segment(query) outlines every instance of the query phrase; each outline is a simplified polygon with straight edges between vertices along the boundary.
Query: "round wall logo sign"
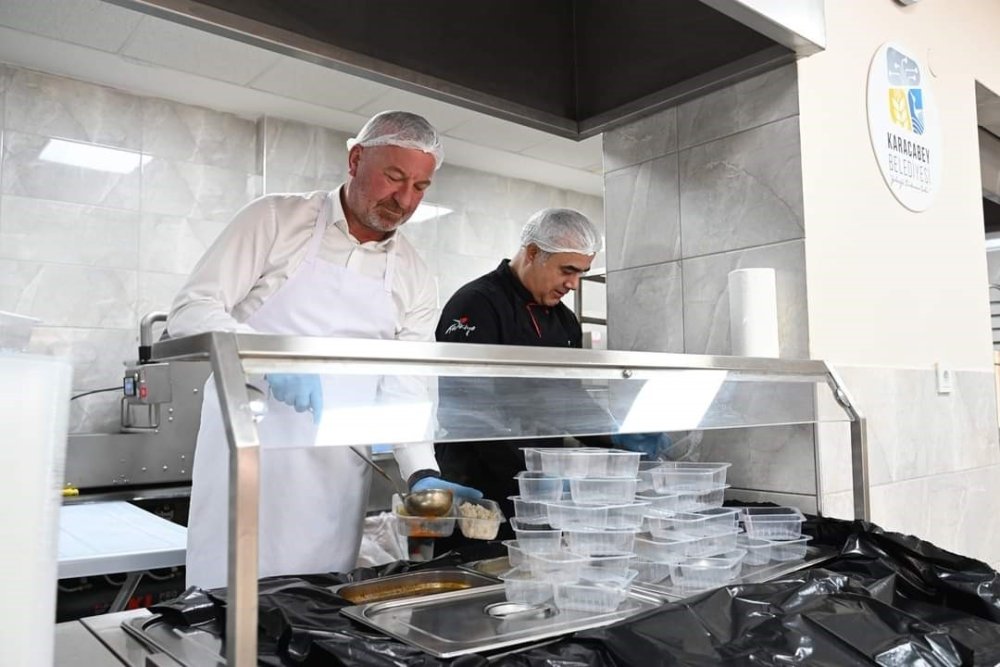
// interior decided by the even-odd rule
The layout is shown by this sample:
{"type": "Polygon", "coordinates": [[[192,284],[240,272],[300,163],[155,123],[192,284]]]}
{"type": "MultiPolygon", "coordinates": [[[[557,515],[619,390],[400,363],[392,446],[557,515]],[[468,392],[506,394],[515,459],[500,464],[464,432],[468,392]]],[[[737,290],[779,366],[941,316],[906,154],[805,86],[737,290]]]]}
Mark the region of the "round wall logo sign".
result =
{"type": "Polygon", "coordinates": [[[940,120],[931,90],[926,67],[913,55],[913,51],[895,43],[885,43],[878,49],[871,63],[868,75],[867,98],[868,125],[872,145],[883,178],[897,200],[905,207],[913,211],[923,211],[930,206],[939,187],[941,175],[941,153],[940,120]]]}

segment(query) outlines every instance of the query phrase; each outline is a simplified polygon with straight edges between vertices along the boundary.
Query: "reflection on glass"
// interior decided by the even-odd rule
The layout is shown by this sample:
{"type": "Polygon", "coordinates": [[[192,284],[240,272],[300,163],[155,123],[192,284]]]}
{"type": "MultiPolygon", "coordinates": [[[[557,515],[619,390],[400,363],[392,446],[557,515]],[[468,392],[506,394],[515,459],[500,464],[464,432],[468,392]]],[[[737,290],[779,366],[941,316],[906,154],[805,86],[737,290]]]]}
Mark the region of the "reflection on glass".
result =
{"type": "Polygon", "coordinates": [[[621,426],[621,432],[639,433],[650,431],[663,431],[665,422],[671,424],[672,430],[695,428],[703,422],[727,376],[727,371],[701,370],[672,371],[664,377],[645,381],[629,408],[621,426]]]}

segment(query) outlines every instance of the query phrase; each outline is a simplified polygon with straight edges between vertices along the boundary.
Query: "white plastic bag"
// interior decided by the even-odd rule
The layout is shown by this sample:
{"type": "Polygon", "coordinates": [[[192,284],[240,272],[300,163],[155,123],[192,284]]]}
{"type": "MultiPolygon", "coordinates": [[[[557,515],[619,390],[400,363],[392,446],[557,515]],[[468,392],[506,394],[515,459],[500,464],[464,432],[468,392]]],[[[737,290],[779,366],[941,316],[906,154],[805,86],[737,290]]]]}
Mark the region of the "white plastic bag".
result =
{"type": "Polygon", "coordinates": [[[395,561],[408,559],[407,538],[398,534],[393,516],[388,511],[365,518],[363,535],[356,566],[361,567],[368,567],[380,565],[395,561]]]}

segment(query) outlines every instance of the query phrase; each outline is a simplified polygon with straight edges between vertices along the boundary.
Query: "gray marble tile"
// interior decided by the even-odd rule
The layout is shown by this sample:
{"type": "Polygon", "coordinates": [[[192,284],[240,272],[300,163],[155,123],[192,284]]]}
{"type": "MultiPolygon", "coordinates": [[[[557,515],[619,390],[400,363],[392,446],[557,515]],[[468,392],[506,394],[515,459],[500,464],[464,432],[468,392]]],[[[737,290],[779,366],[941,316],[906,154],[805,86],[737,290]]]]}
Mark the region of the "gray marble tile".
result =
{"type": "Polygon", "coordinates": [[[141,98],[105,87],[15,67],[12,74],[7,95],[5,128],[22,132],[139,150],[142,142],[141,98]]]}
{"type": "Polygon", "coordinates": [[[0,197],[0,258],[78,264],[110,268],[137,269],[136,251],[138,244],[139,216],[137,212],[71,203],[9,196],[0,197]]]}
{"type": "Polygon", "coordinates": [[[566,195],[565,206],[578,211],[583,214],[603,232],[605,228],[604,205],[604,198],[571,191],[566,191],[566,195]]]}
{"type": "Polygon", "coordinates": [[[816,425],[816,435],[818,444],[821,494],[824,496],[853,491],[852,472],[852,462],[849,423],[821,423],[816,425]]]}
{"type": "Polygon", "coordinates": [[[603,134],[604,169],[605,173],[657,158],[677,150],[677,120],[676,107],[652,114],[603,134]]]}
{"type": "Polygon", "coordinates": [[[610,272],[607,279],[608,321],[608,349],[619,350],[684,352],[682,304],[681,269],[679,261],[654,266],[610,272]]]}
{"type": "Polygon", "coordinates": [[[144,98],[142,102],[143,153],[173,160],[215,166],[240,172],[253,173],[257,171],[256,147],[257,131],[255,122],[232,114],[155,98],[144,98]]]}
{"type": "Polygon", "coordinates": [[[138,275],[137,317],[140,318],[147,313],[155,311],[168,311],[177,293],[187,280],[187,276],[183,275],[142,271],[138,275]]]}
{"type": "Polygon", "coordinates": [[[727,483],[741,489],[787,493],[816,495],[816,479],[813,428],[809,425],[779,426],[705,431],[697,452],[699,461],[731,462],[727,477],[727,483]]]}
{"type": "Polygon", "coordinates": [[[350,135],[323,127],[316,127],[316,158],[315,177],[327,183],[324,187],[332,189],[346,180],[347,172],[347,153],[346,142],[350,135]]]}
{"type": "Polygon", "coordinates": [[[729,312],[728,275],[733,270],[747,268],[775,268],[778,314],[779,353],[782,358],[809,358],[804,241],[793,241],[739,251],[723,253],[683,260],[684,278],[684,312],[685,352],[697,354],[732,355],[729,312]]]}
{"type": "Polygon", "coordinates": [[[1000,464],[1000,450],[996,422],[995,392],[992,373],[981,371],[955,371],[953,394],[937,395],[934,369],[899,369],[868,367],[837,367],[860,412],[867,418],[870,479],[873,484],[883,484],[974,468],[1000,464]]]}
{"type": "Polygon", "coordinates": [[[605,217],[607,221],[608,269],[613,270],[632,268],[679,259],[681,250],[677,160],[677,155],[673,154],[611,173],[605,179],[605,217]]]}
{"type": "MultiPolygon", "coordinates": [[[[33,353],[68,358],[73,366],[73,389],[76,393],[120,384],[125,361],[136,358],[138,321],[133,329],[105,329],[40,326],[34,330],[29,351],[33,353]]],[[[115,404],[120,396],[114,395],[115,404]]]]}
{"type": "Polygon", "coordinates": [[[144,214],[141,219],[139,239],[139,264],[143,271],[163,272],[184,275],[188,275],[203,254],[225,227],[227,223],[153,214],[144,214]]]}
{"type": "Polygon", "coordinates": [[[680,152],[682,249],[684,257],[688,257],[755,246],[803,237],[803,199],[798,117],[792,117],[680,152]]]}
{"type": "Polygon", "coordinates": [[[299,193],[333,189],[327,183],[312,177],[291,173],[284,173],[273,170],[266,170],[263,180],[264,185],[263,194],[280,193],[299,193]]]}
{"type": "Polygon", "coordinates": [[[0,130],[2,130],[5,126],[6,93],[9,86],[9,80],[12,74],[13,69],[0,63],[0,130]]]}
{"type": "Polygon", "coordinates": [[[247,173],[207,166],[155,158],[143,166],[142,206],[144,212],[227,222],[237,210],[257,196],[262,178],[247,173]]]}
{"type": "Polygon", "coordinates": [[[265,174],[274,171],[305,176],[312,178],[316,177],[317,163],[316,126],[269,116],[264,119],[264,154],[265,174]]]}
{"type": "Polygon", "coordinates": [[[50,139],[46,137],[5,130],[4,136],[0,191],[5,194],[134,210],[138,209],[140,197],[140,168],[125,174],[68,165],[56,162],[41,160],[39,156],[50,139]]]}
{"type": "Polygon", "coordinates": [[[110,394],[97,394],[73,401],[71,405],[67,431],[71,434],[114,433],[120,432],[120,398],[110,394]]]}
{"type": "Polygon", "coordinates": [[[681,149],[725,136],[770,122],[798,114],[797,79],[796,64],[791,64],[738,83],[683,104],[677,108],[677,123],[678,145],[681,149]]]}
{"type": "Polygon", "coordinates": [[[844,491],[827,494],[823,494],[820,498],[821,505],[819,510],[823,516],[847,520],[851,520],[855,519],[853,496],[852,492],[848,491],[844,491]]]}
{"type": "Polygon", "coordinates": [[[94,327],[101,328],[132,328],[135,324],[136,272],[130,271],[70,265],[0,260],[0,309],[39,318],[45,326],[94,327]]]}
{"type": "Polygon", "coordinates": [[[1000,479],[1000,465],[873,486],[871,490],[872,521],[887,530],[914,535],[944,549],[990,563],[1000,562],[1000,529],[995,518],[1000,508],[1000,499],[995,492],[1000,479]]]}
{"type": "Polygon", "coordinates": [[[784,507],[795,507],[807,514],[817,514],[819,506],[817,496],[782,493],[767,491],[749,491],[741,489],[726,489],[726,501],[735,500],[750,503],[769,503],[784,507]]]}

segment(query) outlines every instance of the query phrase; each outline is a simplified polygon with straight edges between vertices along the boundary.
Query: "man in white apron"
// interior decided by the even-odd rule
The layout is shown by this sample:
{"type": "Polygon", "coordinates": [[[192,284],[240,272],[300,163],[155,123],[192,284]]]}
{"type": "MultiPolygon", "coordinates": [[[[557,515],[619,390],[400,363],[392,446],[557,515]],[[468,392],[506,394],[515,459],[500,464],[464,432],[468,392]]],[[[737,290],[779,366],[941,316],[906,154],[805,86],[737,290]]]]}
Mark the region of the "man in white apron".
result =
{"type": "MultiPolygon", "coordinates": [[[[407,240],[395,231],[414,213],[443,158],[438,135],[424,118],[404,112],[383,112],[372,118],[349,144],[347,183],[332,192],[262,196],[242,209],[208,250],[173,303],[167,327],[173,337],[211,331],[229,331],[295,335],[432,341],[437,317],[435,286],[427,267],[407,240]]],[[[344,447],[312,447],[324,407],[371,403],[377,390],[377,377],[335,381],[312,375],[275,374],[267,377],[271,396],[268,413],[258,425],[261,441],[260,576],[345,571],[355,567],[371,476],[366,464],[344,447]]],[[[187,584],[208,588],[226,585],[228,506],[228,448],[213,379],[208,379],[195,455],[187,551],[187,584]]],[[[449,488],[460,498],[481,498],[479,491],[441,480],[431,442],[395,446],[394,451],[403,478],[414,488],[449,488]]]]}

